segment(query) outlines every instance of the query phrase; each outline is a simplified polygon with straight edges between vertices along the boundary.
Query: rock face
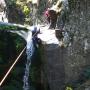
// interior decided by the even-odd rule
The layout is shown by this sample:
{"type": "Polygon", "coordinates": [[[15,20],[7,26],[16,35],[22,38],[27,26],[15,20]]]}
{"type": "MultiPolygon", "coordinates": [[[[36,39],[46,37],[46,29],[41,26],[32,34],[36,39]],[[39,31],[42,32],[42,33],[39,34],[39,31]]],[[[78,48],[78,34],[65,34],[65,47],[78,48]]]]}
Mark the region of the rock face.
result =
{"type": "MultiPolygon", "coordinates": [[[[66,60],[66,55],[65,57],[66,50],[64,48],[60,48],[59,46],[57,47],[59,48],[53,47],[57,49],[52,50],[54,49],[50,50],[49,50],[45,48],[49,48],[48,45],[44,48],[45,50],[45,70],[47,71],[45,71],[47,74],[48,82],[50,86],[50,90],[63,90],[64,89],[65,77],[65,68],[64,63],[65,61],[63,60],[66,60]]],[[[51,45],[52,46],[55,44],[51,45]]]]}
{"type": "Polygon", "coordinates": [[[46,75],[44,75],[47,80],[47,81],[49,85],[50,90],[63,90],[65,86],[64,87],[65,83],[64,85],[65,81],[65,61],[67,58],[67,53],[66,55],[67,51],[67,48],[60,47],[59,42],[55,35],[55,31],[53,30],[54,31],[45,30],[47,31],[43,32],[43,34],[39,36],[43,41],[44,42],[44,46],[43,50],[44,48],[43,60],[44,68],[43,66],[44,70],[44,74],[46,75]],[[45,36],[48,35],[48,37],[45,36]]]}
{"type": "MultiPolygon", "coordinates": [[[[90,19],[90,1],[86,0],[77,0],[79,1],[74,1],[70,2],[70,12],[68,18],[69,18],[68,21],[66,21],[64,29],[68,31],[69,36],[71,40],[70,46],[69,44],[66,48],[61,48],[58,43],[54,43],[54,41],[52,42],[52,38],[51,41],[52,43],[48,43],[48,41],[42,40],[45,41],[44,48],[44,53],[43,57],[44,65],[44,69],[46,73],[48,82],[49,84],[50,90],[64,90],[65,86],[71,85],[76,90],[82,90],[82,88],[77,89],[79,88],[78,87],[86,82],[90,77],[89,75],[90,75],[90,57],[89,53],[90,53],[90,19]]],[[[88,86],[84,85],[83,89],[88,86]]],[[[49,37],[48,34],[47,35],[46,33],[47,37],[49,37]]]]}

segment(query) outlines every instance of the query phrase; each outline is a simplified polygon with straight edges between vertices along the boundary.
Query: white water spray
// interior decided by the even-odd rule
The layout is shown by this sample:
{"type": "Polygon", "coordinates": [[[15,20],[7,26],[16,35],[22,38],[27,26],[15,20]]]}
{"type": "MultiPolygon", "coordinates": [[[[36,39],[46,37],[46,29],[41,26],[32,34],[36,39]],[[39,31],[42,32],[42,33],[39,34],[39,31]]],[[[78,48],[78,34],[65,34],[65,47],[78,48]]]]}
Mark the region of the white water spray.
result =
{"type": "Polygon", "coordinates": [[[31,32],[28,33],[27,42],[27,47],[26,51],[27,55],[27,60],[26,64],[25,73],[23,79],[24,85],[23,86],[23,90],[30,90],[30,85],[28,79],[29,81],[29,74],[31,62],[31,56],[33,55],[34,49],[32,38],[31,32]]]}
{"type": "Polygon", "coordinates": [[[5,0],[0,0],[0,21],[4,22],[8,22],[7,16],[6,13],[6,8],[5,10],[6,6],[5,0]]]}

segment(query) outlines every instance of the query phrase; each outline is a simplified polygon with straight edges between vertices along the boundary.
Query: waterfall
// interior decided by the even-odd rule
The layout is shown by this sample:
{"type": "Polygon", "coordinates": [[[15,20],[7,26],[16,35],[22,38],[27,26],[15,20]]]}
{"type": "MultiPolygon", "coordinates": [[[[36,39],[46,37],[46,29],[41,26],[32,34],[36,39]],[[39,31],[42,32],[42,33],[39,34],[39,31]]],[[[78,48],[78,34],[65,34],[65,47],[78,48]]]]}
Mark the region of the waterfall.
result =
{"type": "Polygon", "coordinates": [[[27,47],[26,51],[27,55],[27,60],[26,64],[25,71],[23,79],[24,86],[23,84],[23,90],[30,90],[30,85],[28,79],[29,81],[29,75],[30,71],[29,73],[30,69],[31,61],[31,56],[33,55],[34,49],[33,42],[32,38],[31,31],[28,32],[27,43],[27,47]]]}
{"type": "Polygon", "coordinates": [[[0,0],[0,21],[4,22],[8,22],[7,16],[6,13],[6,5],[5,0],[0,0]]]}

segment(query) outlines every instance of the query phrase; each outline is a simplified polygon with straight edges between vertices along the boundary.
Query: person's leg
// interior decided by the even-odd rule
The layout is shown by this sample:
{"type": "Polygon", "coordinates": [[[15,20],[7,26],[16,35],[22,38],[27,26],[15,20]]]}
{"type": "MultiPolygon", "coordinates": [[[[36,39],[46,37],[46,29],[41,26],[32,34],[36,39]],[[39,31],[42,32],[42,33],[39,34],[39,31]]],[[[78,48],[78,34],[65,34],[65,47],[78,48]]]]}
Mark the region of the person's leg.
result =
{"type": "Polygon", "coordinates": [[[47,20],[50,25],[50,17],[47,17],[47,20]]]}
{"type": "Polygon", "coordinates": [[[52,27],[55,29],[57,21],[57,15],[55,15],[54,18],[52,18],[51,24],[52,22],[52,27]]]}
{"type": "Polygon", "coordinates": [[[55,30],[55,33],[56,37],[59,41],[63,39],[63,36],[62,31],[58,30],[55,30]]]}
{"type": "Polygon", "coordinates": [[[57,39],[58,39],[60,48],[61,47],[64,47],[63,37],[64,39],[64,37],[61,30],[55,30],[55,34],[57,39]]]}

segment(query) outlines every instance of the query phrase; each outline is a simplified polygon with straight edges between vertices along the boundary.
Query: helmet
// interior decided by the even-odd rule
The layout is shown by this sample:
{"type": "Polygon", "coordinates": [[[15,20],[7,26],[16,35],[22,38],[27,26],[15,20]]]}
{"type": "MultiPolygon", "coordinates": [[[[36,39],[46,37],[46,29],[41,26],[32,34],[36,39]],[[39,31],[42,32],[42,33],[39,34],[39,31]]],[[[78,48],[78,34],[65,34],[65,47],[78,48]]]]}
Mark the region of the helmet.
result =
{"type": "Polygon", "coordinates": [[[33,26],[31,30],[32,32],[32,34],[33,36],[36,32],[36,36],[39,32],[40,34],[40,28],[36,26],[33,26]]]}

